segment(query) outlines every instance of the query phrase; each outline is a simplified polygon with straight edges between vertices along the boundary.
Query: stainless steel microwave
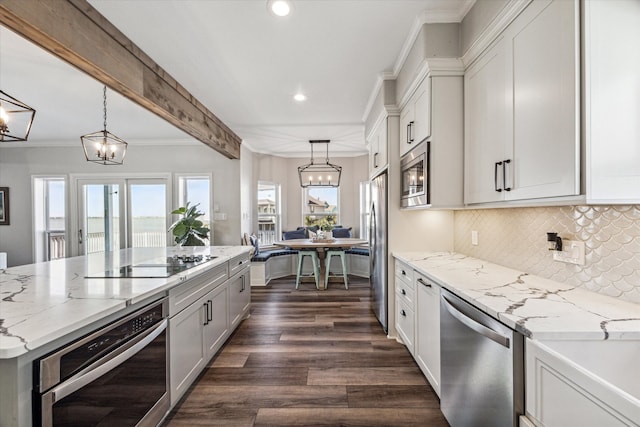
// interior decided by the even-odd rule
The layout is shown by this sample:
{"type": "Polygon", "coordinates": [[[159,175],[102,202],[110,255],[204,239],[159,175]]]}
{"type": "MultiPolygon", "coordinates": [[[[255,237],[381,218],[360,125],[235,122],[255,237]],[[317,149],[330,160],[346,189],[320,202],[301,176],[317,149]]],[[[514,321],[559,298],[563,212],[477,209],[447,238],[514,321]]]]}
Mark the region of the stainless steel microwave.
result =
{"type": "Polygon", "coordinates": [[[425,140],[401,158],[401,208],[409,208],[424,207],[430,204],[429,188],[430,186],[429,178],[430,174],[430,168],[429,164],[430,158],[430,141],[425,140]]]}

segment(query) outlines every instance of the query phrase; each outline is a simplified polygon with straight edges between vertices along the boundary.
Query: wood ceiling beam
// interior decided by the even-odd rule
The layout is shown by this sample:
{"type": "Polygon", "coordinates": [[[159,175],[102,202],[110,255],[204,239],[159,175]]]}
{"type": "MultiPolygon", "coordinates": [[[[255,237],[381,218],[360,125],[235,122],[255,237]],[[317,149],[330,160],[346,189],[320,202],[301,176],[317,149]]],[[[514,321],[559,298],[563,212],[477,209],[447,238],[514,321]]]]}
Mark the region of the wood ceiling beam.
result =
{"type": "Polygon", "coordinates": [[[198,140],[231,159],[239,159],[241,139],[228,127],[173,78],[85,0],[0,0],[0,23],[25,38],[88,74],[107,86],[169,122],[198,140]]]}

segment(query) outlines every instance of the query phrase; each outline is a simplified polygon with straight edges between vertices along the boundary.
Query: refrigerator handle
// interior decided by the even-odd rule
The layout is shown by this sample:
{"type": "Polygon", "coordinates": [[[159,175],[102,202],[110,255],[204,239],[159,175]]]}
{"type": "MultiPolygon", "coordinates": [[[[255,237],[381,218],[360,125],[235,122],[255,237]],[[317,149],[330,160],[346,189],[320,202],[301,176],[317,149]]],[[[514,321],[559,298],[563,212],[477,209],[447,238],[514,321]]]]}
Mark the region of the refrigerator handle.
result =
{"type": "Polygon", "coordinates": [[[371,206],[371,211],[369,229],[370,253],[370,259],[371,271],[373,271],[373,267],[375,266],[376,262],[375,250],[376,246],[376,206],[373,202],[371,206]]]}

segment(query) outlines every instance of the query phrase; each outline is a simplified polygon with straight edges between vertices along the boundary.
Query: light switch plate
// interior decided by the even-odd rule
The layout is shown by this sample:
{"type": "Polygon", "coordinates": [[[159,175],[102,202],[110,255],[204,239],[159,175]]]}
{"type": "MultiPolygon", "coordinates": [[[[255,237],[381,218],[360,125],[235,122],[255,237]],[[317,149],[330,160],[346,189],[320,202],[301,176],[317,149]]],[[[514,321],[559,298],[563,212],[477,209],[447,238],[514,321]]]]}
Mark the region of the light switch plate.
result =
{"type": "Polygon", "coordinates": [[[581,241],[562,240],[563,251],[554,251],[553,256],[554,260],[561,262],[579,265],[585,265],[585,243],[581,241]]]}

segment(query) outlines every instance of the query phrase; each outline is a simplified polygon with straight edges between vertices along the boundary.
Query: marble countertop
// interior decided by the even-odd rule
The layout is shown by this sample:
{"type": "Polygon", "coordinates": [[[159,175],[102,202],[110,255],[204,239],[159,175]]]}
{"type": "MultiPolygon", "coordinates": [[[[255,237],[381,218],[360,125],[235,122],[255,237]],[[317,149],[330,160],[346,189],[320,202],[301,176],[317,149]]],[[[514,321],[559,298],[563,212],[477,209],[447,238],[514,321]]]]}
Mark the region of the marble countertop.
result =
{"type": "Polygon", "coordinates": [[[518,271],[475,258],[455,253],[393,252],[394,257],[408,264],[443,287],[512,328],[533,339],[543,340],[640,340],[640,305],[518,271]]]}
{"type": "Polygon", "coordinates": [[[125,249],[109,256],[103,253],[63,259],[54,261],[13,267],[0,271],[0,359],[17,357],[137,303],[159,294],[182,282],[184,276],[191,277],[227,261],[231,258],[250,251],[251,246],[216,246],[212,247],[176,248],[139,248],[125,249]],[[211,255],[217,258],[167,278],[137,278],[133,279],[89,278],[85,276],[129,265],[149,264],[166,262],[166,258],[176,254],[211,255]]]}

